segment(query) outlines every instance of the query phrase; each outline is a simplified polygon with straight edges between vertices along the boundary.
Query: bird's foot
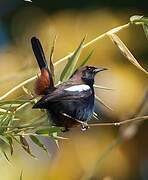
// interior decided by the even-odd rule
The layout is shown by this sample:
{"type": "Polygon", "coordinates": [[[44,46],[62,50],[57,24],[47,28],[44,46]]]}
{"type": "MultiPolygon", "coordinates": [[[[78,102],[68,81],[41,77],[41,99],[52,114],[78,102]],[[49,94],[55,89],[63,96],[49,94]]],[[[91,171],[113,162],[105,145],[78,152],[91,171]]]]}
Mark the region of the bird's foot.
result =
{"type": "Polygon", "coordinates": [[[86,131],[89,127],[87,123],[88,122],[85,122],[77,120],[81,125],[81,129],[82,131],[86,131]]]}
{"type": "Polygon", "coordinates": [[[89,127],[87,123],[85,122],[84,121],[81,125],[81,129],[82,131],[86,131],[89,127]]]}

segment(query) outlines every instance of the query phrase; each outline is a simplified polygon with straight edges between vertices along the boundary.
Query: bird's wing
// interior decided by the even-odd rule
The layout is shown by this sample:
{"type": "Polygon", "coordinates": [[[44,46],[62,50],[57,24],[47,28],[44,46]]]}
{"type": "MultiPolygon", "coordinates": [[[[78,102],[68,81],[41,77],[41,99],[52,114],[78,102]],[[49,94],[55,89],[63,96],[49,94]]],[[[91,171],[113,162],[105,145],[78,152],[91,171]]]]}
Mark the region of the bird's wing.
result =
{"type": "Polygon", "coordinates": [[[73,84],[71,85],[67,84],[69,85],[64,85],[63,87],[63,85],[58,87],[56,90],[40,99],[34,106],[34,108],[43,108],[48,104],[51,102],[56,102],[60,101],[61,102],[66,100],[70,100],[72,101],[79,100],[85,98],[86,98],[92,95],[92,93],[93,93],[91,88],[90,87],[90,86],[83,84],[73,84]]]}

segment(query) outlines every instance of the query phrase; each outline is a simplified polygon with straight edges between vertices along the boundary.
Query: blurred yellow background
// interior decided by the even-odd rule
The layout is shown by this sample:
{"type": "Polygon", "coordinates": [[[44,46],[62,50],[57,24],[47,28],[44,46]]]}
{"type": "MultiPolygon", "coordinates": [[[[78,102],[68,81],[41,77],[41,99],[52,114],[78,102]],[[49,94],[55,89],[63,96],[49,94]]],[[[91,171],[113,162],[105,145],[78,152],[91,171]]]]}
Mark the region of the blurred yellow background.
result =
{"type": "MultiPolygon", "coordinates": [[[[86,42],[91,40],[101,34],[115,27],[125,24],[129,21],[129,17],[137,11],[125,9],[120,11],[115,11],[109,8],[99,8],[80,10],[62,10],[49,14],[43,9],[32,4],[28,4],[13,13],[11,18],[9,30],[11,34],[12,41],[4,48],[0,52],[0,85],[0,95],[2,95],[16,85],[23,81],[35,75],[39,72],[34,56],[31,49],[30,40],[31,36],[37,36],[41,41],[45,50],[48,59],[51,46],[55,35],[58,35],[54,57],[54,62],[68,54],[74,50],[85,35],[87,35],[86,42]]],[[[19,179],[20,172],[23,168],[23,179],[28,180],[79,180],[95,166],[97,158],[101,156],[111,143],[115,141],[118,137],[118,128],[112,127],[92,127],[86,132],[81,132],[79,128],[74,129],[67,133],[61,135],[70,139],[66,140],[59,140],[59,150],[54,141],[48,138],[41,138],[45,143],[50,152],[48,157],[44,152],[34,145],[30,144],[33,151],[39,159],[34,159],[27,154],[16,144],[15,147],[15,152],[11,159],[12,164],[7,163],[5,159],[0,159],[0,180],[14,180],[19,179]]],[[[96,90],[97,95],[108,105],[113,108],[115,113],[123,119],[135,112],[141,101],[147,87],[147,76],[130,63],[125,57],[121,55],[119,51],[109,38],[105,37],[87,48],[83,50],[80,60],[91,50],[94,49],[94,53],[88,63],[89,64],[108,68],[109,70],[100,74],[96,78],[97,84],[115,89],[112,91],[96,90]]],[[[148,148],[147,137],[147,122],[140,126],[139,130],[134,138],[119,145],[112,150],[96,168],[94,179],[112,180],[113,179],[148,179],[146,172],[148,161],[148,157],[147,152],[148,148]]],[[[126,44],[142,66],[148,67],[147,60],[148,56],[147,49],[147,42],[141,26],[131,26],[117,34],[126,44]]],[[[56,78],[58,78],[65,64],[62,63],[56,67],[56,78]]],[[[22,95],[22,89],[10,96],[10,100],[22,95]]],[[[32,110],[27,117],[32,118],[32,112],[38,110],[32,110]]],[[[28,87],[32,88],[33,83],[28,87]]]]}

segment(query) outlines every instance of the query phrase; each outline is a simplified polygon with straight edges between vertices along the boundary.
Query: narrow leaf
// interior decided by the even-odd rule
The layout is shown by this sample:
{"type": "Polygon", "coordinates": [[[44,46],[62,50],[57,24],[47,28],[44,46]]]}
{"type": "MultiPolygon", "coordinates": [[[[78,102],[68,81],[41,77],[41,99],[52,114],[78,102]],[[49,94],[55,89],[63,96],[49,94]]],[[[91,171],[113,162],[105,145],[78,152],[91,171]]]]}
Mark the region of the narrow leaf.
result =
{"type": "Polygon", "coordinates": [[[44,150],[46,153],[47,151],[47,150],[45,146],[43,144],[36,136],[32,135],[30,135],[30,139],[38,146],[44,150]]]}
{"type": "Polygon", "coordinates": [[[0,118],[0,129],[4,121],[8,118],[9,114],[7,114],[7,111],[4,115],[3,113],[1,120],[0,118]]]}
{"type": "Polygon", "coordinates": [[[92,55],[94,51],[93,49],[92,51],[90,51],[86,57],[82,60],[82,62],[79,67],[83,67],[88,61],[92,55]]]}
{"type": "MultiPolygon", "coordinates": [[[[14,115],[12,114],[11,114],[6,117],[8,118],[4,118],[6,119],[1,123],[1,126],[8,126],[13,119],[14,115]]],[[[7,129],[7,128],[6,127],[6,129],[7,129]]]]}
{"type": "Polygon", "coordinates": [[[9,158],[5,151],[2,150],[2,152],[7,161],[10,162],[9,158]]]}
{"type": "Polygon", "coordinates": [[[62,140],[66,140],[69,139],[61,136],[58,136],[58,133],[56,132],[55,131],[52,135],[52,137],[56,140],[60,139],[62,140]]]}
{"type": "Polygon", "coordinates": [[[20,145],[22,145],[22,144],[14,135],[10,134],[8,135],[20,145]]]}
{"type": "Polygon", "coordinates": [[[40,129],[35,132],[36,134],[41,135],[45,135],[49,136],[49,128],[43,128],[45,129],[40,129]]]}
{"type": "Polygon", "coordinates": [[[130,18],[130,22],[133,24],[138,24],[142,22],[143,16],[137,15],[132,16],[130,18]]]}
{"type": "Polygon", "coordinates": [[[43,135],[53,136],[51,135],[56,132],[61,132],[61,129],[57,127],[49,127],[51,128],[46,128],[40,129],[36,131],[36,134],[43,135]]]}
{"type": "Polygon", "coordinates": [[[84,44],[85,37],[84,37],[79,46],[75,51],[73,55],[69,58],[67,63],[60,77],[60,81],[62,81],[60,82],[68,80],[74,72],[76,68],[76,65],[80,55],[83,48],[83,44],[84,44]]]}
{"type": "Polygon", "coordinates": [[[8,105],[15,104],[20,104],[28,102],[31,102],[31,100],[12,100],[8,101],[6,100],[4,101],[0,101],[0,105],[10,104],[8,105]]]}
{"type": "Polygon", "coordinates": [[[9,158],[4,150],[0,147],[0,154],[5,157],[5,159],[9,162],[10,162],[9,158]]]}
{"type": "Polygon", "coordinates": [[[59,144],[59,142],[56,138],[55,142],[58,149],[60,149],[59,144]]]}
{"type": "Polygon", "coordinates": [[[20,141],[23,149],[30,155],[35,158],[35,156],[31,153],[29,145],[27,141],[24,137],[20,135],[20,141]]]}
{"type": "Polygon", "coordinates": [[[8,126],[11,122],[13,120],[13,114],[8,114],[7,117],[5,119],[3,119],[3,121],[0,121],[0,134],[4,133],[7,130],[7,127],[5,127],[5,126],[8,126]],[[3,126],[4,126],[4,127],[3,126]]]}
{"type": "MultiPolygon", "coordinates": [[[[0,114],[3,114],[10,113],[8,114],[12,113],[8,110],[1,108],[0,109],[0,114]]],[[[10,110],[10,106],[9,104],[9,108],[10,110]]]]}
{"type": "Polygon", "coordinates": [[[148,75],[148,73],[138,62],[126,46],[116,34],[108,34],[108,36],[112,39],[115,44],[119,49],[122,54],[134,65],[139,69],[144,72],[144,73],[148,75]]]}
{"type": "Polygon", "coordinates": [[[8,137],[7,138],[9,142],[9,144],[11,156],[13,155],[13,141],[11,137],[10,136],[8,137]]]}
{"type": "Polygon", "coordinates": [[[96,88],[106,90],[114,90],[114,89],[102,86],[94,84],[94,88],[96,88]]]}
{"type": "Polygon", "coordinates": [[[0,139],[8,145],[10,145],[9,142],[9,141],[5,136],[1,135],[0,134],[0,139]]]}
{"type": "MultiPolygon", "coordinates": [[[[33,93],[27,88],[24,86],[22,88],[24,92],[32,98],[34,97],[33,93]]],[[[28,100],[28,102],[33,102],[30,100],[28,100]]],[[[23,103],[25,103],[24,101],[23,103]]],[[[27,102],[27,101],[26,100],[26,102],[27,102]]]]}
{"type": "Polygon", "coordinates": [[[141,16],[137,15],[133,15],[135,16],[130,17],[130,20],[131,24],[137,24],[135,25],[144,24],[148,24],[148,17],[141,16]]]}
{"type": "Polygon", "coordinates": [[[96,100],[97,100],[104,106],[108,109],[112,111],[113,111],[113,109],[104,103],[99,97],[95,95],[96,100]]]}
{"type": "Polygon", "coordinates": [[[53,58],[55,47],[57,36],[55,36],[51,50],[50,55],[50,59],[49,57],[50,61],[50,69],[52,77],[54,78],[55,74],[54,76],[54,71],[53,58]]]}

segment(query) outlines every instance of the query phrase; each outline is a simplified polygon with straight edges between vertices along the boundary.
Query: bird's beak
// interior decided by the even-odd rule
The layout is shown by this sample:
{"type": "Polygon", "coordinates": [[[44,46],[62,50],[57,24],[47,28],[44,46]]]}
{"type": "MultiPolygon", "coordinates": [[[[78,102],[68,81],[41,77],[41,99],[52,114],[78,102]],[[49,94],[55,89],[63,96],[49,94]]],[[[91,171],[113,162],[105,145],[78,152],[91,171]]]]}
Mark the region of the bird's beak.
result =
{"type": "Polygon", "coordinates": [[[105,70],[109,70],[106,68],[97,68],[92,72],[97,73],[105,70]]]}

